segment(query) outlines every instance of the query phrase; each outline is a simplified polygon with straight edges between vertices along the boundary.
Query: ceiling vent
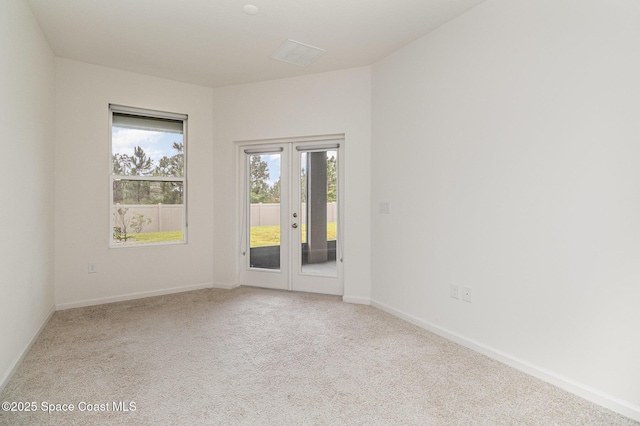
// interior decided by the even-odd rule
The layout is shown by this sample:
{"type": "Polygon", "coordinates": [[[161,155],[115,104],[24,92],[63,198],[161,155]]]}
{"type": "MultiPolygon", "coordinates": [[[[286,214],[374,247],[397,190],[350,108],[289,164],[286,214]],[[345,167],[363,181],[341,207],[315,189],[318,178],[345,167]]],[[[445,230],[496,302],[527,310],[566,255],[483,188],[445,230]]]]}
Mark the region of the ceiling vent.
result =
{"type": "Polygon", "coordinates": [[[325,50],[298,42],[293,40],[286,40],[280,47],[271,57],[274,59],[300,66],[307,66],[326,51],[325,50]]]}

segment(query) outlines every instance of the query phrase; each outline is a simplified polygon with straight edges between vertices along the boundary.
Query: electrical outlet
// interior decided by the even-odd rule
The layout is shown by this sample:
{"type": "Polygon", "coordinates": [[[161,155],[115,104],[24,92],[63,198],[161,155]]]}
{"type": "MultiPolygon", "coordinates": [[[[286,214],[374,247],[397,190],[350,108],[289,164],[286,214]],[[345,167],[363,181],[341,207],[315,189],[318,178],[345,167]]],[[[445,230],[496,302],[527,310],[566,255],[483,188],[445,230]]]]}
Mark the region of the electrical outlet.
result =
{"type": "Polygon", "coordinates": [[[96,273],[98,272],[97,268],[97,264],[95,263],[89,263],[88,266],[88,273],[96,273]]]}
{"type": "Polygon", "coordinates": [[[472,301],[472,295],[471,288],[467,287],[468,286],[463,286],[462,291],[462,299],[467,302],[471,303],[472,301]]]}
{"type": "Polygon", "coordinates": [[[452,283],[450,285],[450,295],[452,298],[459,299],[460,297],[460,289],[458,284],[452,283]]]}

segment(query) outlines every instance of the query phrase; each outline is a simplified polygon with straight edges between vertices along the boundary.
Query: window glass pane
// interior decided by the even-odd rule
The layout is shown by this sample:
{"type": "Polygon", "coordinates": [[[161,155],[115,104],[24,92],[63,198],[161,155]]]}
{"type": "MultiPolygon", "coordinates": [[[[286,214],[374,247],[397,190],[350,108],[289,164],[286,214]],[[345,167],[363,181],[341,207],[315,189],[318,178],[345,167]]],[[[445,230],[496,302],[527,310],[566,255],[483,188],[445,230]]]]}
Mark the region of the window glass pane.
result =
{"type": "Polygon", "coordinates": [[[181,121],[131,116],[114,112],[113,116],[112,139],[112,171],[113,175],[130,176],[151,176],[184,177],[184,151],[183,122],[181,121]]]}

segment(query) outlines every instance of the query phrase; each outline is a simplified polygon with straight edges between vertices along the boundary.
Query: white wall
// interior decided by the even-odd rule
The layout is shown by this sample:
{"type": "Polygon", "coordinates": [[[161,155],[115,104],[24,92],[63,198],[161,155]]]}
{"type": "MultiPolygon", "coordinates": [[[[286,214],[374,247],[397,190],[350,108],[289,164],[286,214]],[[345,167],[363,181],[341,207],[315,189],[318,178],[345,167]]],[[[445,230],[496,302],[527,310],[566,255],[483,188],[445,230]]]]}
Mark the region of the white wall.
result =
{"type": "Polygon", "coordinates": [[[545,0],[528,1],[490,0],[373,66],[373,98],[372,201],[391,201],[391,215],[373,214],[373,298],[377,305],[444,333],[519,365],[590,398],[640,419],[640,154],[640,3],[634,0],[595,1],[545,0]],[[472,304],[449,297],[450,282],[472,287],[472,304]]]}
{"type": "Polygon", "coordinates": [[[212,89],[150,77],[58,58],[56,62],[56,172],[55,269],[56,303],[61,308],[189,289],[212,285],[213,279],[212,257],[213,253],[213,169],[212,120],[213,112],[212,89]],[[188,114],[187,160],[188,164],[188,244],[114,249],[109,248],[109,119],[108,103],[172,112],[188,114]],[[87,266],[89,262],[97,263],[98,273],[88,275],[87,266]]]}
{"type": "Polygon", "coordinates": [[[52,312],[54,300],[53,291],[53,166],[52,161],[54,142],[54,57],[27,5],[21,0],[3,0],[0,4],[0,126],[3,130],[2,138],[3,168],[2,200],[0,206],[0,221],[3,225],[0,241],[0,323],[3,327],[0,337],[0,389],[42,325],[52,312]]]}
{"type": "Polygon", "coordinates": [[[236,153],[234,141],[267,139],[345,133],[345,139],[345,292],[345,300],[369,302],[370,292],[370,137],[371,128],[370,113],[371,103],[370,68],[367,67],[301,77],[215,89],[215,137],[214,182],[216,205],[214,248],[215,283],[224,287],[237,284],[238,222],[239,214],[236,208],[236,153]]]}

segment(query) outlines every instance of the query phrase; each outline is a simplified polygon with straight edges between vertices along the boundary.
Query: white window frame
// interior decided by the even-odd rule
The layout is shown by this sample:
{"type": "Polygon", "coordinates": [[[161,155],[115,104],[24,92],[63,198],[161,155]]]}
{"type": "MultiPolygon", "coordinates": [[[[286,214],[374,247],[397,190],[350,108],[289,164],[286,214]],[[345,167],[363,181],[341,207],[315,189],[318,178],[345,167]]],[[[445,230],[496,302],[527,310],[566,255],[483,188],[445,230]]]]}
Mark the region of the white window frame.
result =
{"type": "Polygon", "coordinates": [[[109,153],[108,157],[109,185],[109,232],[108,236],[109,248],[121,249],[119,248],[151,247],[173,245],[187,244],[188,229],[187,210],[187,197],[188,193],[187,182],[187,163],[188,151],[187,147],[188,137],[188,115],[125,106],[112,104],[109,104],[109,153]],[[181,182],[183,190],[183,240],[143,244],[114,244],[113,231],[114,224],[113,205],[113,185],[116,180],[132,180],[147,181],[170,182],[181,182]],[[115,175],[113,172],[112,157],[113,153],[113,113],[117,113],[140,116],[147,118],[159,118],[179,121],[183,121],[183,177],[154,176],[137,176],[115,175]]]}

